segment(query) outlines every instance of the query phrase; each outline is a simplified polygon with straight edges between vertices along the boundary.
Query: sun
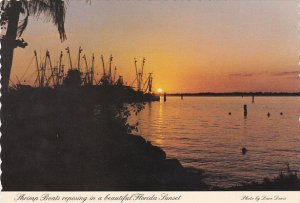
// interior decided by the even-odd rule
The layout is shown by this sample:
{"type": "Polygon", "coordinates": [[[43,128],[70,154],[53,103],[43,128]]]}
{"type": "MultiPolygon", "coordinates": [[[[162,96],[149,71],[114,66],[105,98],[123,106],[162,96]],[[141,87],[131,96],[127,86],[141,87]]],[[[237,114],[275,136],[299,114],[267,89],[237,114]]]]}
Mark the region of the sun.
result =
{"type": "Polygon", "coordinates": [[[164,91],[160,88],[158,88],[157,91],[157,93],[162,93],[164,91]]]}

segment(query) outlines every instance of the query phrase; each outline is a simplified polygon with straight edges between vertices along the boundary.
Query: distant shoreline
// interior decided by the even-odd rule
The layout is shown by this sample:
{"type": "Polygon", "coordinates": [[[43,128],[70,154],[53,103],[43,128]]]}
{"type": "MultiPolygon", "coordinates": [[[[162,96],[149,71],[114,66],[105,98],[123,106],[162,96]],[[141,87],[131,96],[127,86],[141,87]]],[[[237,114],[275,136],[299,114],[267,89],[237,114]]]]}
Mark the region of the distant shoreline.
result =
{"type": "Polygon", "coordinates": [[[283,92],[278,93],[266,92],[250,92],[244,93],[240,92],[222,93],[213,93],[207,92],[209,93],[179,93],[167,94],[167,96],[190,96],[188,97],[195,96],[236,96],[240,97],[247,96],[283,96],[300,96],[300,92],[292,93],[287,93],[283,92]]]}

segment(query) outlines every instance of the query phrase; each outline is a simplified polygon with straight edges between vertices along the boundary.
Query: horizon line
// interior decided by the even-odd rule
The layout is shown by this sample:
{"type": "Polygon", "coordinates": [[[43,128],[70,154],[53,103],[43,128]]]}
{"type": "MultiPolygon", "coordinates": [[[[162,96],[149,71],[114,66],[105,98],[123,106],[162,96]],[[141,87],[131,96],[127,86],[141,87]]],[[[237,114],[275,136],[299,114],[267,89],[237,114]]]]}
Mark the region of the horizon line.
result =
{"type": "Polygon", "coordinates": [[[258,95],[275,94],[273,95],[280,94],[299,94],[300,97],[300,91],[298,92],[266,92],[262,91],[250,92],[245,92],[235,91],[233,92],[201,92],[191,93],[187,92],[183,93],[170,93],[164,92],[168,95],[195,95],[212,94],[225,94],[223,95],[232,94],[239,95],[243,94],[248,95],[258,95]]]}

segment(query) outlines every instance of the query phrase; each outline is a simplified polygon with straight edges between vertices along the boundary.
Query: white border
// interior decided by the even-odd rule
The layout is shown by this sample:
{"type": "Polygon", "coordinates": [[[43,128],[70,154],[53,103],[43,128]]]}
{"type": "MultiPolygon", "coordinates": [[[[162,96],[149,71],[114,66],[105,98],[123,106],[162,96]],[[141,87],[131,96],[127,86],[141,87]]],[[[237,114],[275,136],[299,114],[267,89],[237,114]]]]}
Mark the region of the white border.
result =
{"type": "MultiPolygon", "coordinates": [[[[39,203],[39,202],[44,203],[45,202],[50,203],[54,202],[59,203],[63,203],[100,202],[123,202],[127,203],[134,202],[147,202],[151,203],[156,202],[183,202],[196,203],[201,202],[216,203],[223,202],[227,203],[248,202],[266,202],[270,203],[277,202],[300,203],[300,191],[282,191],[274,192],[276,191],[268,192],[263,191],[255,192],[248,191],[244,192],[175,192],[106,192],[37,192],[2,192],[2,185],[0,179],[0,202],[3,203],[30,202],[39,203]],[[155,195],[159,198],[156,200],[133,200],[135,199],[129,200],[89,200],[90,196],[106,198],[104,197],[109,194],[112,196],[120,196],[128,194],[129,196],[138,194],[142,194],[146,196],[151,196],[155,195]],[[38,197],[38,200],[15,200],[21,194],[25,194],[25,196],[38,197]],[[160,200],[161,194],[168,194],[169,196],[178,197],[180,196],[179,200],[160,200]],[[87,197],[86,201],[75,200],[73,201],[71,200],[67,201],[62,199],[63,196],[70,197],[87,197]],[[61,200],[42,200],[41,198],[44,194],[48,194],[53,197],[55,196],[59,196],[61,200]],[[281,198],[276,200],[275,200],[277,196],[281,198]],[[263,200],[264,197],[269,200],[263,200]]],[[[299,65],[299,69],[300,67],[300,16],[299,18],[299,65]]],[[[300,0],[299,2],[298,9],[300,15],[300,0]]],[[[1,178],[2,171],[0,167],[0,176],[1,178]]],[[[2,106],[0,101],[0,113],[1,111],[1,106],[2,106]]],[[[0,139],[2,134],[0,130],[0,139]]],[[[0,92],[0,97],[2,96],[1,91],[0,92]]],[[[0,128],[1,126],[1,118],[0,120],[0,128]]],[[[1,152],[1,144],[0,146],[0,154],[1,152]]],[[[2,162],[0,158],[0,166],[2,162]]],[[[0,68],[2,68],[1,63],[0,64],[0,68]]],[[[0,75],[0,82],[1,80],[1,73],[0,75]]],[[[1,49],[1,43],[0,45],[0,51],[1,49]]],[[[0,88],[1,90],[1,82],[0,84],[0,88]]],[[[300,79],[300,72],[299,77],[300,79]]],[[[300,123],[300,116],[299,121],[300,123]]],[[[1,60],[1,54],[0,57],[1,60]]]]}

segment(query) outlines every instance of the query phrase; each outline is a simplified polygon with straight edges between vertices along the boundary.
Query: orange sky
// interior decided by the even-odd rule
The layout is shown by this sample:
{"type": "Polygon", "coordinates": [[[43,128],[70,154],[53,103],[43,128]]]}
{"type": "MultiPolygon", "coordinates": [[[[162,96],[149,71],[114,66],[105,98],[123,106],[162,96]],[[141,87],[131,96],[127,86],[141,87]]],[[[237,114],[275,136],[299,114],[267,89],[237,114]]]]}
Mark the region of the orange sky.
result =
{"type": "MultiPolygon", "coordinates": [[[[77,52],[78,46],[82,46],[85,54],[89,57],[94,53],[96,57],[96,70],[101,73],[102,68],[99,64],[101,53],[105,56],[107,61],[110,54],[114,56],[113,64],[117,66],[119,72],[129,84],[134,80],[134,67],[133,58],[136,57],[141,63],[142,57],[146,58],[146,72],[154,72],[154,89],[161,88],[169,93],[182,92],[208,92],[255,91],[283,91],[294,92],[300,89],[299,69],[297,65],[299,60],[298,23],[298,0],[282,1],[123,1],[94,1],[89,5],[82,1],[69,1],[65,24],[68,39],[61,44],[55,27],[50,23],[45,23],[42,17],[38,20],[31,18],[23,37],[30,45],[25,49],[16,49],[11,79],[15,82],[17,76],[21,79],[27,67],[30,67],[23,78],[29,83],[34,80],[35,63],[32,59],[34,49],[43,54],[48,48],[53,59],[58,59],[59,52],[69,45],[71,49],[74,63],[77,59],[77,52]]],[[[68,65],[66,56],[64,64],[68,65]]]]}

